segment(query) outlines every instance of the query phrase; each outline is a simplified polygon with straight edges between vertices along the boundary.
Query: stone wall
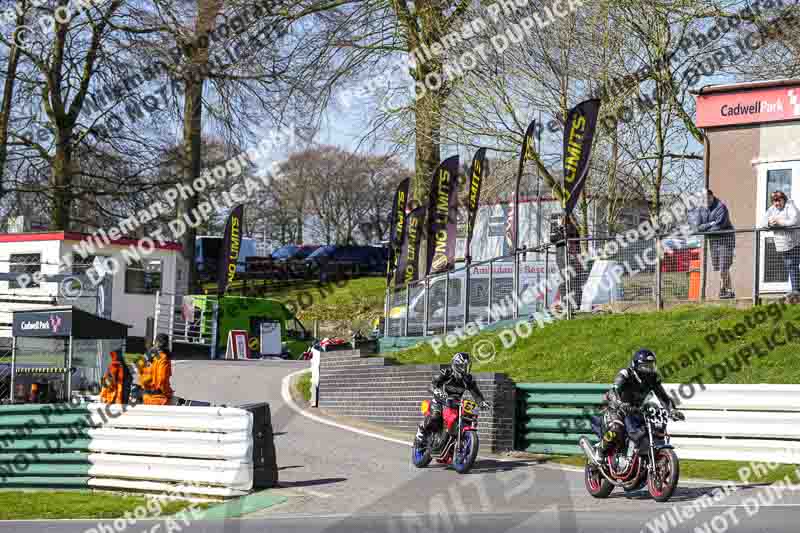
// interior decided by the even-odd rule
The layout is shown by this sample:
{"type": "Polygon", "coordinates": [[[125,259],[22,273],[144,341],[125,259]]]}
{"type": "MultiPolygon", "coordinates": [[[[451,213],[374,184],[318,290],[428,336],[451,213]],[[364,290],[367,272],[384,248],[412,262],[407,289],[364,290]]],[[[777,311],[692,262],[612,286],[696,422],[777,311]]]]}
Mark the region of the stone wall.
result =
{"type": "MultiPolygon", "coordinates": [[[[322,352],[320,362],[319,407],[332,413],[408,432],[411,440],[421,419],[420,402],[431,397],[429,390],[432,378],[444,365],[392,365],[382,357],[362,357],[359,350],[341,350],[330,352],[322,352]]],[[[514,384],[505,374],[491,373],[475,373],[474,377],[481,391],[491,406],[489,410],[481,410],[479,418],[479,434],[482,450],[500,452],[513,449],[515,390],[514,384]]]]}

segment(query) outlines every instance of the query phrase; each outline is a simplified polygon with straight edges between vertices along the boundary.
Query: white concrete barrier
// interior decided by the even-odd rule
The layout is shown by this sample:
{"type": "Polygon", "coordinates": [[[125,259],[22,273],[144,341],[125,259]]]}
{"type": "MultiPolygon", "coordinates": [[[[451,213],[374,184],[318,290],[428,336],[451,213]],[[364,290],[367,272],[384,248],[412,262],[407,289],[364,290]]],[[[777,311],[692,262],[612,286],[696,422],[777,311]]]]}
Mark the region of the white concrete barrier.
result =
{"type": "Polygon", "coordinates": [[[694,382],[692,393],[689,385],[665,384],[665,389],[680,402],[679,409],[685,413],[686,421],[669,422],[668,430],[679,457],[687,459],[775,462],[800,465],[800,385],[745,384],[741,385],[713,384],[702,386],[694,382]]]}
{"type": "Polygon", "coordinates": [[[253,486],[253,466],[252,462],[253,442],[253,414],[247,410],[235,408],[179,406],[155,406],[145,405],[129,406],[90,404],[89,408],[92,421],[101,426],[90,430],[90,487],[153,490],[160,492],[185,492],[199,495],[229,497],[247,493],[253,486]]]}

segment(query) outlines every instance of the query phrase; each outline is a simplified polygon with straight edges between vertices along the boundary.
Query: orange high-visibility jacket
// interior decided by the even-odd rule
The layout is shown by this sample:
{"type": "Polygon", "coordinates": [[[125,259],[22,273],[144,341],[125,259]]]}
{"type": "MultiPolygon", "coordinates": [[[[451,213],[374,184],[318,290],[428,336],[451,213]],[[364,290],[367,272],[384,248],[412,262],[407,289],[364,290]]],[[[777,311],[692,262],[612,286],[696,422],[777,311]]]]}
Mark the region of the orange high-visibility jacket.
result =
{"type": "Polygon", "coordinates": [[[140,369],[140,385],[143,391],[143,404],[166,405],[174,395],[170,385],[171,371],[171,361],[167,353],[163,352],[159,352],[148,365],[143,365],[140,369]]]}
{"type": "Polygon", "coordinates": [[[111,352],[111,356],[112,360],[102,382],[103,386],[100,393],[101,402],[108,404],[116,403],[119,404],[123,403],[123,395],[124,369],[115,352],[111,352]]]}

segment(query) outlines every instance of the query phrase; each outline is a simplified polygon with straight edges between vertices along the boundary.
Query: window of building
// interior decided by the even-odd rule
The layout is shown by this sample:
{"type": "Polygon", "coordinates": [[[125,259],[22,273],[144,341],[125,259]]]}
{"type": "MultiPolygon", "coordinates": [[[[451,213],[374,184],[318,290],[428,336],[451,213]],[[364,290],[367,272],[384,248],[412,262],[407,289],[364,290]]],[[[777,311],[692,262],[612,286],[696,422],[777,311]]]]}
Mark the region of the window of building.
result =
{"type": "Polygon", "coordinates": [[[33,281],[33,275],[41,270],[41,253],[28,253],[24,254],[11,254],[9,261],[9,272],[18,274],[27,273],[32,277],[30,281],[24,288],[15,280],[9,281],[9,289],[28,288],[35,288],[40,287],[39,283],[33,281]]]}
{"type": "Polygon", "coordinates": [[[85,275],[87,270],[91,268],[93,264],[95,257],[94,255],[87,255],[86,258],[77,253],[73,253],[72,258],[72,273],[78,275],[85,275]]]}
{"type": "Polygon", "coordinates": [[[141,262],[137,261],[133,261],[127,266],[125,276],[125,293],[130,294],[152,294],[161,289],[162,261],[149,259],[141,262]]]}
{"type": "Polygon", "coordinates": [[[768,207],[772,205],[771,197],[772,193],[779,190],[785,193],[787,197],[792,198],[791,191],[792,173],[791,169],[779,169],[775,170],[768,170],[767,173],[766,198],[766,206],[768,207]]]}

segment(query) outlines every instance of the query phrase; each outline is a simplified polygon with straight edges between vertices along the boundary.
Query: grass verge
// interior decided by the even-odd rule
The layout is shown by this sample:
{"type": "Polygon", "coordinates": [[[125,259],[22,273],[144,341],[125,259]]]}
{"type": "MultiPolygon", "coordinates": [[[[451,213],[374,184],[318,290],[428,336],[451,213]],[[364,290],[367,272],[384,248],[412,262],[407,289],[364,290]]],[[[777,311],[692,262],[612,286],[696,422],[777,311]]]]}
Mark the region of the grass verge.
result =
{"type": "Polygon", "coordinates": [[[310,371],[304,373],[299,376],[295,383],[295,386],[298,392],[306,402],[310,402],[311,398],[311,388],[312,384],[311,380],[312,376],[310,371]]]}
{"type": "MultiPolygon", "coordinates": [[[[742,477],[739,473],[739,469],[750,464],[733,461],[712,461],[690,460],[680,459],[680,474],[682,478],[688,478],[712,480],[724,480],[741,482],[742,477]]],[[[751,483],[771,483],[781,480],[787,475],[795,478],[796,465],[781,465],[759,477],[756,473],[748,474],[751,483]]],[[[583,468],[585,464],[584,456],[555,456],[547,461],[556,463],[569,465],[583,468]]]]}
{"type": "MultiPolygon", "coordinates": [[[[103,519],[123,517],[126,512],[132,512],[139,507],[147,508],[147,497],[137,495],[122,495],[84,490],[78,491],[0,491],[0,520],[45,519],[103,519]]],[[[168,516],[179,512],[192,503],[177,500],[161,503],[161,516],[168,516]]],[[[196,507],[207,508],[208,504],[196,504],[196,507]]],[[[148,510],[148,516],[153,516],[152,512],[148,510]]]]}

